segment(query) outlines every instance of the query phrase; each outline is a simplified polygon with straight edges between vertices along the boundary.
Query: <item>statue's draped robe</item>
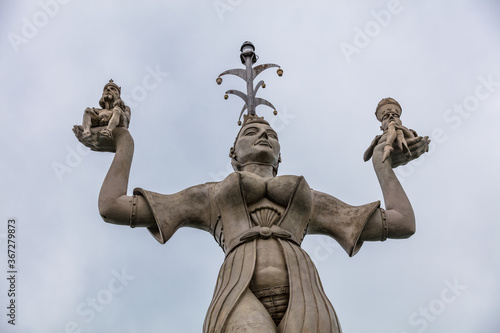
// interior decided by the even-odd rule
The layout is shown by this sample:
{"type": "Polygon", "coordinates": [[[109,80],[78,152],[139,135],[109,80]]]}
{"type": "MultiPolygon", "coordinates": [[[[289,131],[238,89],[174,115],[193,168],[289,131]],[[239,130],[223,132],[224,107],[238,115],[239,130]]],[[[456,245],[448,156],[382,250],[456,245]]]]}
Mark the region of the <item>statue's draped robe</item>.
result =
{"type": "Polygon", "coordinates": [[[261,194],[277,201],[286,200],[286,210],[272,228],[273,235],[282,247],[288,271],[290,291],[290,295],[288,308],[278,328],[278,332],[286,333],[313,332],[329,333],[342,332],[337,317],[331,304],[324,293],[316,268],[306,252],[301,249],[300,245],[305,234],[323,234],[333,237],[350,256],[354,255],[362,245],[359,237],[369,217],[378,208],[380,203],[376,202],[356,207],[348,205],[330,195],[310,189],[303,177],[293,176],[280,176],[267,180],[247,172],[234,172],[220,182],[204,184],[192,187],[172,195],[164,195],[137,188],[133,193],[144,196],[152,210],[157,226],[148,229],[160,243],[165,243],[178,228],[187,226],[209,231],[225,252],[226,257],[219,274],[212,301],[206,316],[203,329],[203,333],[216,333],[225,332],[225,326],[232,310],[248,287],[253,274],[256,260],[256,239],[259,235],[260,227],[251,222],[246,201],[248,196],[261,194]]]}

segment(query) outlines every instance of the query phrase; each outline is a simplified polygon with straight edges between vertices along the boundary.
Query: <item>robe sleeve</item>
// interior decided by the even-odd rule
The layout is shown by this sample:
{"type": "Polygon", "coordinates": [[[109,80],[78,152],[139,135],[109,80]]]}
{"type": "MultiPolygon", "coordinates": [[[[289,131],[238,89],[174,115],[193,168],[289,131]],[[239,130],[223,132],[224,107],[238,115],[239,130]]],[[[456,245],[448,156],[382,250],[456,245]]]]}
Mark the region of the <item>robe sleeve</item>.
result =
{"type": "Polygon", "coordinates": [[[352,206],[347,204],[328,194],[312,190],[312,205],[311,218],[307,232],[311,234],[320,234],[327,235],[334,238],[346,252],[350,256],[356,255],[364,242],[359,240],[361,234],[369,218],[380,206],[380,201],[378,201],[359,206],[352,206]]]}
{"type": "Polygon", "coordinates": [[[176,231],[181,227],[191,227],[207,231],[210,231],[212,216],[210,199],[213,183],[207,183],[188,188],[177,193],[168,195],[156,193],[139,188],[134,189],[134,194],[143,196],[147,202],[153,214],[157,226],[147,228],[153,237],[162,244],[169,240],[176,231]]]}

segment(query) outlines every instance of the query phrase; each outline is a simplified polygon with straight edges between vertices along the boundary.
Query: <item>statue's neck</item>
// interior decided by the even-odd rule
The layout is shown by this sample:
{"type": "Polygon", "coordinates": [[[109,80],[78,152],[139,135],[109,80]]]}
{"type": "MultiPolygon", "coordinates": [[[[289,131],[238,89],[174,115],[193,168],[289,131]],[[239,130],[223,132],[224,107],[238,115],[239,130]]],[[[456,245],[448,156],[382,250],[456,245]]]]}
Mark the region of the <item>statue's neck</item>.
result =
{"type": "Polygon", "coordinates": [[[242,167],[242,171],[245,171],[253,173],[258,175],[264,178],[267,178],[274,177],[273,171],[273,167],[272,165],[252,163],[248,163],[250,164],[247,164],[242,167]]]}

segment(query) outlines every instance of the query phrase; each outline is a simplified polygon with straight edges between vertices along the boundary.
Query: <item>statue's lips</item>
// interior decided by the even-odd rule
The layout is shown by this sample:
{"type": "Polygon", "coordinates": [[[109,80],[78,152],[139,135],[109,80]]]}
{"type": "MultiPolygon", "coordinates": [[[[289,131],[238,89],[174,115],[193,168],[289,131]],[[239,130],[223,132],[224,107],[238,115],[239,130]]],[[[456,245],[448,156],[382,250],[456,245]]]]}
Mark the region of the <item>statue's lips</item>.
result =
{"type": "Polygon", "coordinates": [[[269,141],[262,139],[260,140],[259,140],[254,144],[257,145],[262,145],[267,146],[271,148],[272,148],[272,146],[269,142],[269,141]]]}

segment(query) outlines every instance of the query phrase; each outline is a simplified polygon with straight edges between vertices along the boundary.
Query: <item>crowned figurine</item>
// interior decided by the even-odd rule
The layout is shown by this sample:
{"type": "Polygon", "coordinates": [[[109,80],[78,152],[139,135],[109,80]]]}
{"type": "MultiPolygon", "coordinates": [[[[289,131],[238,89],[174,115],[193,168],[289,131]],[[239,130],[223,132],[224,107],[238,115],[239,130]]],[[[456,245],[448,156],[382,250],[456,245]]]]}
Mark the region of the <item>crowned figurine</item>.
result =
{"type": "Polygon", "coordinates": [[[374,149],[380,141],[385,143],[382,159],[383,164],[387,159],[395,150],[400,153],[399,156],[407,159],[406,163],[398,163],[398,165],[403,165],[407,163],[412,155],[411,151],[406,140],[418,137],[418,134],[414,130],[406,128],[402,123],[400,118],[402,111],[401,105],[393,98],[388,97],[383,99],[378,103],[375,114],[376,117],[381,123],[380,129],[383,131],[382,135],[377,135],[364,154],[364,162],[368,161],[372,156],[374,149]]]}
{"type": "Polygon", "coordinates": [[[114,151],[113,134],[113,130],[118,127],[128,128],[131,115],[131,111],[129,107],[125,105],[121,97],[121,88],[111,79],[104,85],[102,96],[99,102],[101,108],[87,107],[84,112],[82,126],[75,125],[73,131],[81,143],[93,150],[102,151],[114,151]]]}

